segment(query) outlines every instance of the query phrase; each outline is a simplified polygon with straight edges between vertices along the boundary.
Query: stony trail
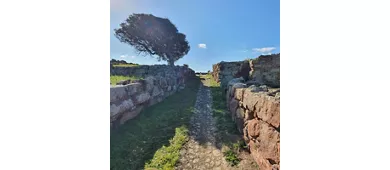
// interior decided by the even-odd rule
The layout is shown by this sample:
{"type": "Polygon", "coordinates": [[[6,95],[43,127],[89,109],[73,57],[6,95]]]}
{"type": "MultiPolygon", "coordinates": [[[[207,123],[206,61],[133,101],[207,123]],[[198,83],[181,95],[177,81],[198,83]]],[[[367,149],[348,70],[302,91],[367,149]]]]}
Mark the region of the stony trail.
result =
{"type": "Polygon", "coordinates": [[[180,170],[226,170],[250,170],[254,169],[253,166],[245,165],[252,162],[248,160],[243,160],[239,165],[235,167],[231,167],[225,159],[221,150],[221,146],[216,139],[216,132],[217,130],[215,124],[216,123],[212,115],[212,98],[210,88],[206,86],[210,83],[210,79],[202,81],[200,85],[197,95],[195,106],[195,110],[191,119],[190,124],[190,138],[188,142],[184,145],[180,152],[180,157],[175,169],[180,170]]]}

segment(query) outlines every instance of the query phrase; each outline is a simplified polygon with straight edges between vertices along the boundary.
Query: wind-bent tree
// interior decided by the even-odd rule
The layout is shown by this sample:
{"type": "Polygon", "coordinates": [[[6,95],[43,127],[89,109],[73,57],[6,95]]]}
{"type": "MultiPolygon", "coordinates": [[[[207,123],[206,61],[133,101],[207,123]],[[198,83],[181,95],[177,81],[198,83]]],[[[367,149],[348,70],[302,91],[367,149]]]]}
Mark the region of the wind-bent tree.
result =
{"type": "Polygon", "coordinates": [[[169,19],[157,17],[150,14],[131,14],[126,20],[126,21],[120,24],[120,28],[113,30],[115,31],[115,35],[120,41],[120,42],[128,44],[134,47],[139,54],[156,55],[158,60],[159,61],[163,60],[168,62],[168,64],[173,66],[174,62],[186,55],[190,49],[189,43],[186,39],[186,35],[179,33],[175,25],[171,23],[169,19]]]}

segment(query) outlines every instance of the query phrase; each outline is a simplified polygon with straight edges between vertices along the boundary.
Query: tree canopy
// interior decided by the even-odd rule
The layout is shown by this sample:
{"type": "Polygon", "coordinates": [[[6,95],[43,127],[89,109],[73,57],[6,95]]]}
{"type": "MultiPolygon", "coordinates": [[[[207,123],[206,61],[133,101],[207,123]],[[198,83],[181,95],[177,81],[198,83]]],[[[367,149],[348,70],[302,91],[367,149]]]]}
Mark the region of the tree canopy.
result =
{"type": "Polygon", "coordinates": [[[186,55],[190,49],[190,47],[185,34],[178,32],[178,29],[176,27],[169,19],[157,17],[150,14],[132,14],[124,22],[120,24],[120,28],[113,30],[115,31],[115,35],[120,41],[120,42],[128,44],[132,46],[137,50],[139,54],[156,55],[159,62],[161,60],[167,61],[169,65],[173,65],[175,61],[176,61],[186,55]]]}

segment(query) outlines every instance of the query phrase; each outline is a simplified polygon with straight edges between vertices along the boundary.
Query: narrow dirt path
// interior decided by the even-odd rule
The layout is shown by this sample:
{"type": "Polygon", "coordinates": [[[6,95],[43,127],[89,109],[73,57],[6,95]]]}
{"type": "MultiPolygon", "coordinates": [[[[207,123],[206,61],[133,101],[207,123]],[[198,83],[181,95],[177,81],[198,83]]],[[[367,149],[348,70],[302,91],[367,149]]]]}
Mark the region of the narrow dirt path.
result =
{"type": "Polygon", "coordinates": [[[207,86],[210,80],[204,80],[200,85],[195,106],[195,111],[191,119],[190,124],[190,139],[183,147],[180,152],[180,158],[176,167],[177,170],[221,170],[246,169],[248,168],[231,167],[226,161],[220,148],[216,140],[216,130],[215,121],[212,115],[212,98],[210,89],[207,86]]]}

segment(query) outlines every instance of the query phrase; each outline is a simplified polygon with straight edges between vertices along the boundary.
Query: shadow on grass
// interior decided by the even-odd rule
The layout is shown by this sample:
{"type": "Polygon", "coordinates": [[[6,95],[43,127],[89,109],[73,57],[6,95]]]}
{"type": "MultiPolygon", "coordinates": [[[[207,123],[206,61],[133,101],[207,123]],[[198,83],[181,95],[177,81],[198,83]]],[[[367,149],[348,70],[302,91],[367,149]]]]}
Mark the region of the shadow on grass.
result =
{"type": "Polygon", "coordinates": [[[111,170],[134,170],[143,169],[146,162],[152,159],[156,151],[165,145],[165,146],[169,145],[169,140],[175,136],[175,129],[184,125],[184,126],[188,127],[193,110],[200,81],[198,77],[193,79],[189,80],[185,89],[170,96],[161,102],[145,109],[135,118],[126,122],[116,130],[111,132],[110,143],[110,156],[111,170]]]}
{"type": "Polygon", "coordinates": [[[237,141],[242,139],[242,138],[237,128],[236,124],[232,119],[230,112],[228,110],[225,97],[225,92],[224,94],[223,89],[218,86],[211,86],[209,87],[211,92],[213,101],[212,106],[213,116],[216,121],[217,135],[217,140],[219,144],[216,148],[221,149],[222,145],[227,145],[231,143],[237,142],[237,141]]]}

